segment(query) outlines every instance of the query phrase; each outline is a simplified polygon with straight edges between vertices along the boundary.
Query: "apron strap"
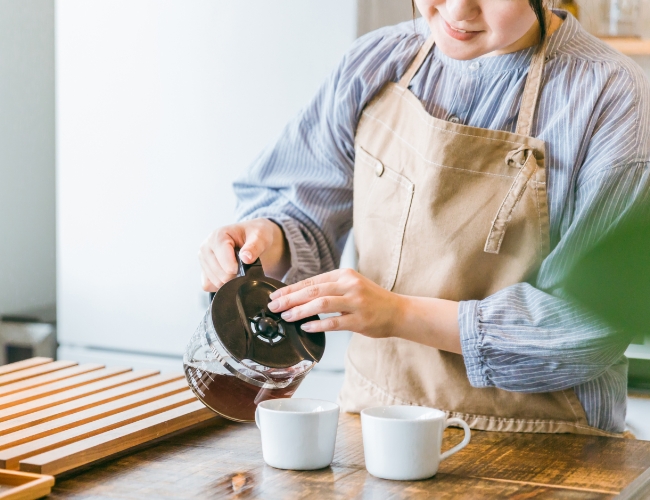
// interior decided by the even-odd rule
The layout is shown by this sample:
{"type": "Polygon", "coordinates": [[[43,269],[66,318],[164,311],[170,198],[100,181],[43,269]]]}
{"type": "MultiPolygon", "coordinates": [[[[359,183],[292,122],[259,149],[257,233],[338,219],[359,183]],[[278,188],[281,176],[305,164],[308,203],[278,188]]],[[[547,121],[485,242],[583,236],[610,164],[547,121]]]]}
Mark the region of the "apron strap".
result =
{"type": "MultiPolygon", "coordinates": [[[[510,217],[515,207],[519,201],[529,181],[536,171],[538,166],[533,150],[523,144],[521,147],[510,152],[506,159],[506,163],[514,162],[519,164],[521,168],[515,179],[494,220],[484,248],[485,253],[499,254],[510,217]]],[[[542,78],[548,42],[547,38],[538,48],[533,57],[527,77],[518,118],[516,133],[527,137],[531,136],[533,121],[542,84],[542,78]]]]}
{"type": "MultiPolygon", "coordinates": [[[[542,84],[544,67],[548,42],[548,38],[538,48],[533,56],[527,77],[520,108],[516,130],[517,135],[531,136],[533,121],[542,84]]],[[[434,40],[432,35],[424,43],[411,63],[397,84],[404,90],[407,89],[412,79],[419,69],[428,55],[434,45],[434,40]]]]}
{"type": "Polygon", "coordinates": [[[417,72],[428,55],[434,44],[433,36],[430,36],[422,46],[404,74],[399,80],[398,85],[405,90],[407,89],[413,77],[417,72]]]}
{"type": "Polygon", "coordinates": [[[521,104],[518,119],[516,130],[517,134],[529,137],[531,136],[533,121],[542,84],[542,79],[544,66],[546,55],[546,50],[548,43],[548,38],[538,48],[533,57],[528,73],[521,104]]]}

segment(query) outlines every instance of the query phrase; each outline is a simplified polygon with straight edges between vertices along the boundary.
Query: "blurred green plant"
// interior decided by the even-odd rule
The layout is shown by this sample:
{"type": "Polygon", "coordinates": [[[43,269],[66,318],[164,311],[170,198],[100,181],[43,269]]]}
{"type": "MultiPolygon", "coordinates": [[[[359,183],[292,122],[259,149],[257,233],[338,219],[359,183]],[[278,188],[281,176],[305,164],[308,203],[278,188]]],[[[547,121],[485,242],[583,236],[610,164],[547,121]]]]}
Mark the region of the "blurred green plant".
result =
{"type": "Polygon", "coordinates": [[[644,207],[622,221],[599,243],[579,260],[567,277],[565,283],[565,289],[577,302],[591,310],[608,323],[633,337],[639,338],[650,334],[650,211],[644,207]]]}

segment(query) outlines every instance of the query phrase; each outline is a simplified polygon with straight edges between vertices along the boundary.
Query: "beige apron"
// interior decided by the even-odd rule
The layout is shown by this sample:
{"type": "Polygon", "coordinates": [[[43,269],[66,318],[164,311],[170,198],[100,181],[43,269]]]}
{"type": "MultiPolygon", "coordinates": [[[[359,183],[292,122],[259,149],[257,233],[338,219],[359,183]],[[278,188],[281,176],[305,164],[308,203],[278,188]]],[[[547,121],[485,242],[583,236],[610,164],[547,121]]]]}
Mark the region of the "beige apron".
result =
{"type": "MultiPolygon", "coordinates": [[[[359,272],[388,290],[407,295],[434,297],[457,301],[482,299],[510,285],[530,279],[549,252],[549,222],[544,162],[545,144],[529,135],[541,86],[545,47],[538,50],[532,60],[523,96],[516,133],[475,128],[437,119],[428,114],[417,97],[407,87],[434,44],[429,38],[399,82],[387,84],[362,113],[355,141],[356,155],[354,181],[354,237],[359,253],[359,272]]],[[[494,388],[475,388],[470,385],[462,356],[400,339],[372,339],[354,333],[348,350],[345,382],[339,397],[343,411],[356,412],[371,406],[397,404],[425,405],[442,409],[451,416],[460,417],[475,429],[521,432],[563,432],[610,435],[588,425],[586,415],[573,389],[541,394],[516,393],[494,388]]]]}

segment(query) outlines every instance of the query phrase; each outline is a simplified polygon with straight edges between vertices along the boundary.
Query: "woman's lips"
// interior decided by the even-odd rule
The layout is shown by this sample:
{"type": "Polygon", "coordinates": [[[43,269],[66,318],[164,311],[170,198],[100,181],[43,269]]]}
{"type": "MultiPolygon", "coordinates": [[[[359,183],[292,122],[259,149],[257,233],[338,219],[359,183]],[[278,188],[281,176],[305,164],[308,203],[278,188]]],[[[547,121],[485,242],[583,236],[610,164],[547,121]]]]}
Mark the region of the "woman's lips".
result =
{"type": "Polygon", "coordinates": [[[468,41],[476,37],[482,31],[467,31],[455,29],[450,25],[443,19],[441,18],[445,32],[450,36],[455,39],[462,41],[468,41]]]}

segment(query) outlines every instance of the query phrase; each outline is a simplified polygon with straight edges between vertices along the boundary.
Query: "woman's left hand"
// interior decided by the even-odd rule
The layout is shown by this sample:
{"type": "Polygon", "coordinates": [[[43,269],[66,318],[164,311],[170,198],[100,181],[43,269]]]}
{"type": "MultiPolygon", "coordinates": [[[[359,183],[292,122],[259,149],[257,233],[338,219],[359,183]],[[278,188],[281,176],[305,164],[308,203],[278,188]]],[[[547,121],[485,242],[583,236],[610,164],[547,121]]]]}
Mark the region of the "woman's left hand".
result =
{"type": "Polygon", "coordinates": [[[308,332],[350,330],[372,338],[384,338],[394,336],[400,323],[403,310],[403,297],[388,291],[351,269],[338,269],[277,290],[271,296],[272,301],[268,306],[272,312],[280,313],[284,320],[293,322],[314,315],[326,313],[340,313],[341,315],[306,323],[301,327],[308,332]]]}

